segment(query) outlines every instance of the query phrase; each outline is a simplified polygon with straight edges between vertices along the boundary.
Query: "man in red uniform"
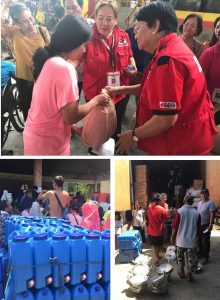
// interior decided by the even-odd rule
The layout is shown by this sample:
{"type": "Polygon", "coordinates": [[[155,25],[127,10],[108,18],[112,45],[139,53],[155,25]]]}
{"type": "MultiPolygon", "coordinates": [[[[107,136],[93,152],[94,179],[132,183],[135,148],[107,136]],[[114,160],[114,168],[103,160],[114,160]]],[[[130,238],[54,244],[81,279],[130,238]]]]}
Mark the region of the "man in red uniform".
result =
{"type": "Polygon", "coordinates": [[[153,57],[144,74],[141,86],[111,88],[107,87],[109,94],[120,93],[140,93],[140,98],[137,111],[137,121],[136,128],[132,131],[130,130],[120,135],[117,145],[119,153],[127,151],[137,142],[139,148],[147,153],[155,155],[208,155],[213,146],[213,136],[216,132],[214,121],[213,108],[209,95],[207,91],[205,79],[200,64],[195,56],[176,33],[178,23],[175,12],[170,4],[165,2],[156,1],[148,4],[141,8],[137,16],[136,33],[136,37],[139,49],[151,53],[153,57]]]}
{"type": "Polygon", "coordinates": [[[151,243],[153,252],[154,260],[155,265],[159,264],[160,257],[159,255],[160,249],[163,244],[164,227],[166,218],[167,218],[167,213],[165,209],[160,205],[160,202],[162,197],[159,193],[155,194],[153,199],[153,203],[149,205],[147,214],[148,218],[148,224],[147,231],[150,242],[151,243]]]}

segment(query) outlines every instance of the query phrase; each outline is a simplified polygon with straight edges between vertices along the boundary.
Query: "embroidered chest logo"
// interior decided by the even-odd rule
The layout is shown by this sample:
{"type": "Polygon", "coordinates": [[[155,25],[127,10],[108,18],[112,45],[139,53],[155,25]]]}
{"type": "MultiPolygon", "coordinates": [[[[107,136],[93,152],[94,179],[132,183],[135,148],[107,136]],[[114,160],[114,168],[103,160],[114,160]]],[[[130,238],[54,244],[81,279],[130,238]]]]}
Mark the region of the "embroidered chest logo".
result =
{"type": "Polygon", "coordinates": [[[126,40],[127,39],[122,38],[119,40],[118,47],[123,47],[128,46],[128,44],[126,40]]]}
{"type": "Polygon", "coordinates": [[[160,108],[165,109],[176,109],[177,107],[177,106],[176,102],[160,102],[159,104],[160,108]]]}

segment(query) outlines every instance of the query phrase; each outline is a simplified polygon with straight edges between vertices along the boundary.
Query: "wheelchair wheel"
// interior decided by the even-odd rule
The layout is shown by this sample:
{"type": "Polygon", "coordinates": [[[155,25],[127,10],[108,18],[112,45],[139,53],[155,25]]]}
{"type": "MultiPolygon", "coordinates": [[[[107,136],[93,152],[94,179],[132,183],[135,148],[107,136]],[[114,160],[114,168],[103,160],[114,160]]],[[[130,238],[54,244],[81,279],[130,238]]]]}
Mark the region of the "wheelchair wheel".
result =
{"type": "Polygon", "coordinates": [[[3,148],[7,140],[9,133],[12,129],[10,118],[8,113],[6,112],[3,116],[2,114],[1,121],[1,149],[3,148]]]}
{"type": "Polygon", "coordinates": [[[23,132],[24,126],[24,120],[23,113],[20,108],[19,105],[19,93],[16,84],[12,84],[9,88],[10,88],[10,95],[11,93],[9,108],[9,113],[11,122],[14,128],[17,132],[23,132]]]}

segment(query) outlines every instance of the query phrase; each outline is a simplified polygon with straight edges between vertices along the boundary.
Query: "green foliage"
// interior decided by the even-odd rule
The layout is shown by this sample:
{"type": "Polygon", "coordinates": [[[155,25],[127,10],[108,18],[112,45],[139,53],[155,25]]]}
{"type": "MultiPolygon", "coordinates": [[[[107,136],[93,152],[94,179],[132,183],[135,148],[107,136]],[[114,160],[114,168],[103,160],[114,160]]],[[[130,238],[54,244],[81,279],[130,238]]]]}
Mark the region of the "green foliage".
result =
{"type": "Polygon", "coordinates": [[[79,183],[75,183],[69,182],[68,185],[68,192],[70,192],[74,194],[75,195],[77,191],[82,191],[82,192],[85,197],[85,199],[89,199],[91,198],[91,194],[94,192],[94,188],[95,188],[94,184],[79,183]]]}

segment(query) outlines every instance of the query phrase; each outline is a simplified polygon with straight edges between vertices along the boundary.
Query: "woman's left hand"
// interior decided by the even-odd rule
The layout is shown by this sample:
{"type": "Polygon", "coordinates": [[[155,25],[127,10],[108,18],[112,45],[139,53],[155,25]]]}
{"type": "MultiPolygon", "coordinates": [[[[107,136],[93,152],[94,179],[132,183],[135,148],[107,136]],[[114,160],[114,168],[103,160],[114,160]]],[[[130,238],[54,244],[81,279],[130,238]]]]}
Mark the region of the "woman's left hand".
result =
{"type": "Polygon", "coordinates": [[[130,130],[118,135],[119,139],[116,144],[116,153],[118,154],[122,154],[126,152],[126,153],[135,145],[135,141],[133,140],[132,131],[130,130]]]}

